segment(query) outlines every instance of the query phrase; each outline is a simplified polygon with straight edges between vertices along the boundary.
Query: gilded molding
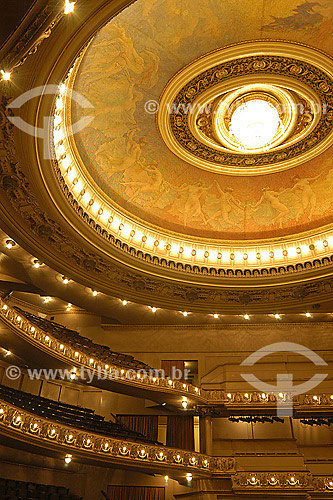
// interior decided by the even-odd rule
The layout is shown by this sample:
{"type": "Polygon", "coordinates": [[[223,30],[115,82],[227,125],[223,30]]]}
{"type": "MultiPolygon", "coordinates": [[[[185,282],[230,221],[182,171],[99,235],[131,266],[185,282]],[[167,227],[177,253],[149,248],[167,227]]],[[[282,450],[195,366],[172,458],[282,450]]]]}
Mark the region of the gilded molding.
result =
{"type": "MultiPolygon", "coordinates": [[[[103,227],[99,221],[94,219],[93,215],[88,213],[84,207],[77,201],[67,185],[57,161],[53,161],[54,171],[63,192],[69,203],[80,218],[94,231],[113,246],[121,250],[130,256],[156,266],[170,269],[177,272],[184,272],[199,275],[217,277],[231,278],[235,277],[256,278],[261,277],[268,278],[302,272],[306,272],[312,269],[331,266],[333,261],[333,254],[323,256],[309,257],[298,263],[273,263],[270,265],[264,264],[260,267],[246,268],[246,259],[243,264],[237,263],[237,266],[229,267],[220,265],[215,265],[207,262],[203,265],[196,263],[182,262],[180,253],[179,258],[170,258],[166,250],[165,256],[160,256],[153,252],[143,248],[137,249],[128,242],[122,240],[121,234],[115,235],[103,227]]],[[[193,249],[191,255],[197,250],[193,249]]],[[[315,247],[312,243],[309,247],[315,247]]]]}
{"type": "Polygon", "coordinates": [[[237,472],[232,478],[233,489],[238,490],[269,489],[298,490],[313,490],[313,476],[308,472],[294,472],[296,473],[282,472],[277,473],[273,472],[262,472],[258,473],[244,472],[237,472]]]}
{"type": "Polygon", "coordinates": [[[178,72],[167,84],[162,94],[159,105],[158,123],[161,136],[168,147],[184,160],[201,168],[231,175],[258,175],[286,169],[320,154],[332,144],[332,128],[333,112],[331,58],[314,48],[293,42],[266,40],[244,42],[213,51],[197,59],[178,72]],[[264,153],[252,154],[235,153],[220,146],[213,147],[213,142],[198,140],[199,136],[193,133],[193,122],[197,114],[187,110],[205,109],[205,103],[218,94],[218,89],[221,94],[236,87],[253,84],[259,87],[261,83],[276,84],[283,87],[293,88],[296,93],[313,92],[311,100],[321,104],[320,115],[315,127],[310,127],[311,133],[298,135],[298,141],[286,140],[286,148],[282,145],[264,153]],[[285,77],[288,84],[282,83],[285,77]],[[170,114],[170,109],[177,111],[170,114]]]}
{"type": "Polygon", "coordinates": [[[85,458],[94,458],[109,463],[115,462],[130,466],[141,465],[155,469],[162,468],[171,468],[176,471],[192,470],[201,474],[231,474],[235,469],[235,458],[212,457],[198,453],[174,449],[161,446],[118,439],[77,429],[33,414],[0,400],[0,432],[6,433],[11,432],[19,440],[23,441],[27,440],[47,448],[51,445],[55,445],[59,449],[67,452],[78,453],[85,458]]]}
{"type": "Polygon", "coordinates": [[[8,70],[11,71],[16,68],[23,65],[30,55],[35,54],[45,39],[49,38],[53,30],[64,16],[63,3],[58,0],[50,0],[38,14],[32,23],[29,25],[24,34],[9,51],[2,60],[2,66],[8,70]]]}
{"type": "Polygon", "coordinates": [[[269,490],[273,492],[275,490],[282,490],[291,493],[291,491],[302,491],[311,493],[316,492],[326,493],[332,496],[333,486],[333,476],[315,476],[308,472],[238,472],[232,476],[232,483],[234,491],[241,491],[243,490],[247,492],[260,489],[269,490]]]}
{"type": "MultiPolygon", "coordinates": [[[[258,172],[254,169],[268,165],[281,164],[285,160],[289,163],[293,158],[300,157],[299,161],[303,161],[302,155],[307,153],[325,139],[332,131],[333,112],[332,83],[326,74],[312,65],[303,63],[292,58],[283,58],[275,56],[241,58],[236,61],[232,61],[209,69],[190,82],[180,91],[175,100],[175,106],[180,109],[179,113],[170,115],[171,127],[174,136],[181,146],[199,159],[219,165],[231,165],[237,167],[237,173],[244,175],[248,172],[252,174],[258,172]],[[321,117],[314,131],[306,138],[288,147],[280,147],[278,151],[275,151],[252,155],[248,154],[237,154],[230,151],[226,152],[218,152],[213,148],[205,146],[196,139],[191,132],[187,122],[188,118],[184,110],[187,106],[192,105],[201,90],[208,90],[210,85],[215,85],[221,78],[235,77],[245,74],[261,74],[265,77],[265,72],[287,76],[292,76],[312,87],[316,94],[320,96],[321,102],[327,106],[326,113],[322,113],[321,117]]],[[[273,169],[260,169],[260,173],[269,172],[273,169]]],[[[228,168],[228,173],[232,173],[232,169],[228,168]]]]}

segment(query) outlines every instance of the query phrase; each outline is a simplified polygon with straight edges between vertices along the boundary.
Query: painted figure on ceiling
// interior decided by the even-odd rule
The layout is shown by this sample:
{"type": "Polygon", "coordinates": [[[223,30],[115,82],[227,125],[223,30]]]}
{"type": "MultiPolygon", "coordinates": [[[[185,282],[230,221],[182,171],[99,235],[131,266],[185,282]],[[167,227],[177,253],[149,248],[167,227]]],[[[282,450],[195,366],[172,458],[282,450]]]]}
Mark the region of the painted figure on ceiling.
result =
{"type": "Polygon", "coordinates": [[[310,183],[318,179],[322,175],[321,171],[317,176],[310,178],[302,178],[296,175],[293,180],[296,184],[288,191],[291,192],[300,191],[301,202],[301,206],[296,215],[296,221],[298,221],[302,214],[304,214],[309,208],[308,216],[311,221],[312,217],[317,205],[317,197],[310,183]]]}
{"type": "Polygon", "coordinates": [[[323,21],[324,17],[323,15],[315,10],[314,8],[322,5],[318,2],[304,2],[292,10],[293,14],[289,16],[283,17],[279,17],[271,16],[274,20],[269,24],[263,27],[263,29],[274,30],[278,31],[281,30],[301,30],[309,28],[313,28],[323,21]]]}
{"type": "Polygon", "coordinates": [[[128,198],[128,202],[131,202],[143,194],[149,193],[153,195],[154,200],[152,202],[153,205],[159,196],[160,196],[162,188],[164,185],[163,175],[158,168],[158,164],[155,160],[146,165],[143,162],[142,166],[143,172],[146,172],[148,174],[140,181],[133,181],[121,182],[122,185],[127,186],[134,188],[133,194],[128,198]]]}
{"type": "Polygon", "coordinates": [[[127,138],[126,145],[126,154],[120,157],[110,155],[110,144],[106,143],[102,144],[96,153],[96,157],[104,167],[103,170],[104,173],[113,173],[126,170],[140,162],[142,151],[142,149],[148,142],[146,138],[142,136],[137,142],[133,136],[139,129],[131,129],[127,135],[126,133],[127,138]]]}
{"type": "Polygon", "coordinates": [[[224,223],[228,225],[234,225],[235,223],[230,219],[230,215],[235,207],[240,208],[238,209],[244,210],[242,203],[233,196],[233,188],[229,187],[222,189],[215,179],[214,183],[219,193],[219,197],[220,207],[208,221],[208,222],[216,220],[217,218],[221,218],[224,223]]]}
{"type": "Polygon", "coordinates": [[[260,205],[266,202],[278,213],[272,220],[272,224],[279,221],[279,227],[282,228],[283,222],[291,210],[279,200],[279,196],[288,191],[284,190],[277,192],[273,191],[268,187],[263,187],[263,193],[260,199],[256,204],[252,206],[252,213],[256,212],[260,205]]]}
{"type": "Polygon", "coordinates": [[[173,189],[182,194],[181,199],[178,199],[179,202],[173,204],[177,204],[178,213],[184,217],[184,225],[186,226],[189,219],[201,219],[207,225],[207,219],[203,211],[203,205],[202,196],[207,193],[210,187],[205,187],[202,182],[198,182],[195,184],[184,184],[178,188],[173,185],[173,189]]]}

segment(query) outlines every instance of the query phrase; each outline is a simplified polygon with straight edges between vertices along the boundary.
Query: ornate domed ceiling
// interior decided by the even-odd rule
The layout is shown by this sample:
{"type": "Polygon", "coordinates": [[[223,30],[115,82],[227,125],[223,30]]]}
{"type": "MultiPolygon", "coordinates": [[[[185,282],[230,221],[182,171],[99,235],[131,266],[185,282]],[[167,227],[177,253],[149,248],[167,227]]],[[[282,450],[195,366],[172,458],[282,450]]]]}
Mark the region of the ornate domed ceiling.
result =
{"type": "MultiPolygon", "coordinates": [[[[107,24],[93,40],[84,55],[75,79],[74,88],[90,100],[95,109],[83,111],[94,117],[90,125],[74,137],[80,154],[88,172],[99,188],[112,200],[121,207],[144,221],[171,231],[199,237],[225,239],[257,239],[289,235],[323,226],[331,221],[332,213],[331,190],[332,186],[331,155],[329,151],[286,172],[249,177],[242,174],[242,169],[246,171],[246,162],[238,170],[238,176],[224,175],[204,171],[175,156],[165,144],[156,125],[157,107],[164,89],[170,79],[185,66],[201,56],[231,43],[276,37],[302,41],[323,49],[330,47],[326,35],[329,20],[327,7],[316,3],[255,1],[250,10],[240,6],[248,14],[241,16],[239,1],[202,0],[199,9],[193,0],[169,0],[165,1],[136,2],[107,24]]],[[[82,108],[76,108],[75,121],[82,117],[82,108]]],[[[261,83],[267,83],[267,70],[263,74],[261,83]]],[[[218,60],[223,61],[223,53],[218,60]]],[[[293,76],[292,68],[288,76],[293,76]]]]}
{"type": "MultiPolygon", "coordinates": [[[[333,13],[329,4],[321,2],[255,0],[250,2],[235,0],[155,0],[119,1],[115,7],[105,0],[98,0],[98,5],[88,5],[84,26],[79,30],[80,16],[75,18],[78,28],[71,37],[69,26],[62,43],[60,28],[55,41],[48,40],[49,56],[42,76],[32,67],[32,79],[36,87],[48,81],[62,82],[56,99],[43,96],[40,105],[33,108],[38,123],[51,112],[54,117],[52,137],[57,160],[42,159],[42,146],[35,140],[38,169],[27,165],[25,169],[39,206],[43,206],[55,222],[52,236],[44,223],[32,223],[29,210],[18,204],[15,208],[46,243],[45,257],[58,269],[63,268],[65,254],[77,280],[83,283],[97,279],[99,289],[118,297],[125,296],[147,304],[147,297],[154,296],[155,305],[170,307],[175,295],[206,310],[211,304],[228,301],[228,293],[217,294],[216,289],[241,287],[286,285],[331,274],[333,170],[331,148],[333,139],[332,68],[330,33],[333,13]],[[60,232],[68,230],[68,239],[60,232]],[[113,9],[122,6],[115,16],[113,9]]],[[[256,304],[264,295],[248,289],[243,302],[256,304]]],[[[239,295],[236,289],[229,301],[236,307],[239,295]]],[[[35,255],[44,251],[43,243],[37,241],[35,255]]],[[[263,300],[276,301],[277,294],[267,294],[263,300]]],[[[43,222],[48,216],[38,214],[43,222]]],[[[282,300],[289,301],[289,291],[282,300]]]]}
{"type": "MultiPolygon", "coordinates": [[[[84,209],[115,236],[139,249],[160,255],[212,264],[234,260],[247,265],[272,264],[272,254],[276,263],[285,263],[289,259],[312,256],[310,247],[325,250],[332,218],[332,161],[330,147],[333,141],[332,82],[331,59],[321,51],[300,44],[283,41],[261,40],[278,35],[290,40],[308,42],[320,49],[328,47],[325,35],[329,18],[327,7],[318,3],[279,3],[278,17],[272,2],[259,2],[251,8],[251,17],[241,15],[239,3],[202,0],[197,10],[192,0],[181,2],[170,0],[159,2],[135,2],[103,27],[79,56],[66,82],[67,86],[87,98],[91,105],[84,109],[64,97],[57,110],[55,139],[56,144],[62,141],[61,129],[88,117],[90,124],[57,149],[58,157],[67,186],[84,209]],[[230,113],[232,106],[244,105],[244,98],[264,102],[274,110],[281,106],[275,131],[269,141],[256,149],[246,149],[231,132],[233,117],[230,113]],[[271,242],[283,237],[285,244],[271,242]],[[65,149],[68,154],[61,163],[65,149]]],[[[263,131],[270,125],[261,123],[263,131]]]]}

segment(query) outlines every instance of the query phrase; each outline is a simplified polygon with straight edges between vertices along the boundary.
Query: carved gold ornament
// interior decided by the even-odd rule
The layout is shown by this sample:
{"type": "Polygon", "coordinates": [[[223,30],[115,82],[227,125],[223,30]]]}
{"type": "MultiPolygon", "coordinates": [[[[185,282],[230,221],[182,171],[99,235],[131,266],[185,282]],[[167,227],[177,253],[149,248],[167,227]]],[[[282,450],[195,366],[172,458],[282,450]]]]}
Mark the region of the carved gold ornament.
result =
{"type": "Polygon", "coordinates": [[[261,41],[244,43],[212,52],[191,63],[170,80],[164,90],[159,103],[158,125],[161,136],[168,148],[183,160],[200,168],[230,175],[258,175],[288,169],[313,158],[328,148],[333,142],[332,124],[333,110],[331,59],[314,49],[297,44],[286,42],[261,41]],[[256,103],[266,104],[266,128],[274,119],[274,109],[277,114],[278,123],[275,131],[267,141],[256,147],[248,147],[238,139],[232,131],[233,118],[240,108],[256,103]],[[268,117],[269,105],[272,109],[268,117]]]}

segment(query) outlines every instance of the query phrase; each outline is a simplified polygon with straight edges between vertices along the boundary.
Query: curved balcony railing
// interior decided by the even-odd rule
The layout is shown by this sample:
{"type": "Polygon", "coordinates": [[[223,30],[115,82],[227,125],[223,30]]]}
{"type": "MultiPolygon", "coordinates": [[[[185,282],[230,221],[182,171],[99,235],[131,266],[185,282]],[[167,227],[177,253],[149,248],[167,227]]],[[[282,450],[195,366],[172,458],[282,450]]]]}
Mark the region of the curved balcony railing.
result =
{"type": "MultiPolygon", "coordinates": [[[[8,326],[22,338],[50,356],[59,360],[69,367],[68,380],[79,380],[80,375],[79,369],[89,371],[104,380],[109,379],[123,386],[131,386],[136,390],[141,389],[169,396],[174,402],[177,398],[180,407],[183,398],[187,399],[188,403],[187,410],[198,407],[200,412],[204,409],[203,413],[208,413],[212,408],[220,411],[222,416],[238,415],[240,411],[254,412],[259,415],[268,411],[275,412],[278,403],[286,402],[289,394],[276,394],[262,393],[255,391],[248,392],[217,390],[204,390],[181,381],[161,377],[158,369],[153,369],[136,360],[137,368],[129,368],[126,358],[122,360],[120,352],[117,363],[107,363],[96,356],[92,357],[85,346],[80,349],[80,338],[87,341],[77,333],[76,339],[77,343],[75,347],[69,343],[54,336],[49,332],[35,325],[24,316],[23,312],[19,312],[0,299],[0,320],[8,326]],[[142,369],[141,365],[147,367],[142,369]]],[[[332,411],[333,405],[333,393],[320,393],[319,388],[317,393],[293,396],[293,405],[295,412],[315,412],[319,407],[323,412],[332,411]]]]}
{"type": "Polygon", "coordinates": [[[17,440],[24,441],[38,447],[55,449],[64,455],[71,454],[75,458],[87,459],[136,467],[140,466],[148,470],[161,471],[175,470],[177,474],[182,471],[203,476],[210,476],[217,473],[224,474],[235,471],[235,462],[234,458],[212,457],[198,453],[170,448],[160,445],[133,442],[129,440],[119,439],[93,433],[54,421],[26,411],[0,399],[0,433],[17,440]]]}
{"type": "Polygon", "coordinates": [[[16,331],[22,337],[27,341],[52,356],[62,360],[69,366],[73,366],[72,379],[79,376],[78,368],[91,372],[100,379],[115,380],[119,383],[128,384],[135,387],[159,391],[170,394],[179,395],[190,398],[197,402],[204,402],[205,398],[201,394],[201,389],[197,388],[190,384],[177,380],[160,377],[160,370],[149,368],[130,368],[125,361],[122,368],[121,361],[114,363],[108,363],[88,353],[84,345],[80,349],[80,335],[77,334],[77,343],[75,348],[68,342],[64,340],[60,340],[50,333],[39,327],[34,324],[25,317],[23,312],[19,312],[0,299],[0,319],[16,331]]]}

